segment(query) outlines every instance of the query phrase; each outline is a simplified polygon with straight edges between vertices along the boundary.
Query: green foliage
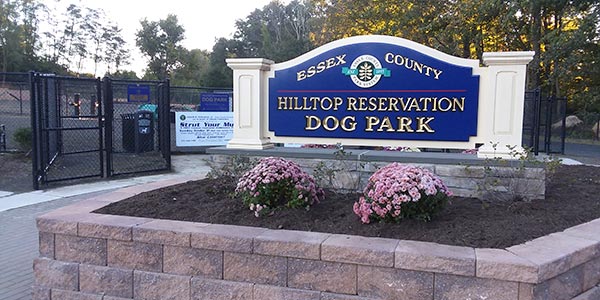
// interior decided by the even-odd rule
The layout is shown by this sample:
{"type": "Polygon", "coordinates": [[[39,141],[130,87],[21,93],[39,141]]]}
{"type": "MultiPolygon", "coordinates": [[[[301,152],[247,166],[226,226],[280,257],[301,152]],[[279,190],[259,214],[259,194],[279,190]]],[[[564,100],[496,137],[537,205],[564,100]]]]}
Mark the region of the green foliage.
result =
{"type": "Polygon", "coordinates": [[[19,128],[14,132],[13,137],[13,138],[18,145],[19,149],[23,151],[28,151],[31,149],[32,141],[32,132],[31,128],[27,127],[28,128],[19,128]]]}
{"type": "Polygon", "coordinates": [[[360,174],[365,166],[364,162],[361,162],[350,159],[351,154],[345,150],[342,144],[339,143],[335,145],[334,158],[332,161],[320,161],[313,169],[313,175],[317,183],[321,186],[331,187],[343,191],[357,191],[361,189],[361,178],[360,174]]]}
{"type": "Polygon", "coordinates": [[[180,66],[184,49],[180,44],[184,37],[185,30],[179,23],[176,15],[169,14],[166,19],[162,19],[158,21],[149,21],[145,19],[140,22],[142,28],[136,32],[136,44],[140,50],[149,60],[147,72],[158,79],[163,80],[170,76],[173,70],[180,66]]]}
{"type": "Polygon", "coordinates": [[[236,181],[245,173],[254,167],[259,163],[257,159],[244,156],[236,155],[231,155],[229,156],[225,156],[225,161],[221,163],[216,162],[209,160],[205,161],[210,168],[210,170],[206,177],[210,178],[214,178],[212,179],[221,178],[225,179],[229,178],[236,181]]]}
{"type": "MultiPolygon", "coordinates": [[[[491,158],[486,158],[483,165],[484,171],[484,176],[483,180],[477,182],[478,188],[483,197],[483,201],[532,201],[531,197],[545,185],[547,181],[551,181],[555,172],[561,163],[560,159],[552,156],[541,158],[534,156],[528,148],[520,152],[516,146],[506,145],[510,150],[510,154],[511,159],[504,159],[499,157],[491,158]],[[529,180],[528,172],[536,172],[537,168],[545,173],[545,178],[538,178],[542,181],[529,180]]],[[[491,143],[492,149],[497,149],[498,143],[491,143]]]]}

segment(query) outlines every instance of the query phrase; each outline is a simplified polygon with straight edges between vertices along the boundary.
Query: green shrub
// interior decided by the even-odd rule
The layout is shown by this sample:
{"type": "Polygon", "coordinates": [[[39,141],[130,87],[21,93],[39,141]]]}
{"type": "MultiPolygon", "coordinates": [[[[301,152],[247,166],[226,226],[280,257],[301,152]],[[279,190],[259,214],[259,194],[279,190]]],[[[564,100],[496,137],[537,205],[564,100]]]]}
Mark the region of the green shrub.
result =
{"type": "Polygon", "coordinates": [[[32,129],[28,127],[26,128],[18,128],[13,135],[13,138],[18,145],[19,149],[23,151],[28,151],[31,149],[32,139],[32,129]]]}

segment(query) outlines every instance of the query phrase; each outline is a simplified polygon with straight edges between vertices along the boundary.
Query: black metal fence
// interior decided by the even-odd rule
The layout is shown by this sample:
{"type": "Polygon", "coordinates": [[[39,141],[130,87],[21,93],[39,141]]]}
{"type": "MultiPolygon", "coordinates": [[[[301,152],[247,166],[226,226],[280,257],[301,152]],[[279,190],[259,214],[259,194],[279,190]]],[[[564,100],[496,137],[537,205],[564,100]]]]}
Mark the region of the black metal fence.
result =
{"type": "Polygon", "coordinates": [[[169,108],[169,81],[134,81],[105,79],[107,88],[106,95],[106,109],[111,115],[107,114],[106,141],[113,146],[107,149],[109,175],[118,175],[170,169],[170,131],[169,108]],[[140,101],[134,101],[128,98],[128,89],[142,87],[148,91],[147,98],[140,101]]]}
{"type": "Polygon", "coordinates": [[[87,79],[38,74],[32,74],[31,123],[33,143],[32,156],[33,166],[34,188],[38,188],[42,184],[60,181],[104,176],[104,155],[102,102],[97,100],[98,106],[94,112],[82,110],[82,105],[92,99],[101,99],[101,83],[99,79],[87,79]]]}
{"type": "Polygon", "coordinates": [[[53,182],[94,177],[104,177],[145,172],[169,170],[171,166],[170,154],[169,109],[169,81],[126,81],[106,79],[88,79],[31,73],[31,124],[33,139],[32,164],[33,184],[36,189],[43,185],[53,182]]]}
{"type": "Polygon", "coordinates": [[[536,155],[542,152],[547,154],[556,153],[564,154],[565,150],[566,120],[567,102],[567,98],[559,98],[552,96],[544,97],[539,89],[525,92],[524,114],[523,133],[523,145],[531,148],[536,155]]]}

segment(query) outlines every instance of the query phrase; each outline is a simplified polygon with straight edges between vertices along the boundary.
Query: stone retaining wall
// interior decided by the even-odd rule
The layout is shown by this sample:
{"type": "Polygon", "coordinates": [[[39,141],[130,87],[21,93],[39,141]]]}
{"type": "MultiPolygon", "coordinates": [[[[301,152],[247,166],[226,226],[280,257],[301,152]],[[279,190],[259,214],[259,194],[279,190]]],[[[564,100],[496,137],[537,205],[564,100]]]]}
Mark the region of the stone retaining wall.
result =
{"type": "Polygon", "coordinates": [[[600,219],[505,249],[478,249],[422,242],[321,233],[266,229],[251,227],[198,223],[96,214],[91,211],[139,193],[184,181],[171,180],[127,188],[68,206],[39,217],[36,222],[40,233],[40,257],[33,262],[35,279],[33,300],[102,299],[107,300],[144,299],[176,300],[223,299],[278,300],[285,299],[312,300],[441,299],[498,299],[502,300],[565,299],[588,300],[600,298],[600,219]]]}
{"type": "Polygon", "coordinates": [[[457,153],[413,153],[388,151],[348,150],[346,156],[335,155],[335,150],[324,149],[279,148],[264,150],[244,150],[221,148],[211,148],[206,151],[211,154],[209,158],[209,163],[218,169],[231,162],[231,158],[236,155],[248,159],[258,159],[269,156],[283,157],[296,162],[307,172],[312,173],[319,164],[323,165],[330,170],[335,170],[335,179],[321,183],[322,187],[344,190],[362,191],[372,173],[381,167],[392,162],[406,163],[428,169],[438,175],[454,194],[463,197],[489,198],[522,196],[528,199],[543,199],[545,195],[546,173],[543,163],[534,164],[518,161],[481,159],[473,155],[457,153]],[[488,193],[495,193],[492,197],[488,193]]]}

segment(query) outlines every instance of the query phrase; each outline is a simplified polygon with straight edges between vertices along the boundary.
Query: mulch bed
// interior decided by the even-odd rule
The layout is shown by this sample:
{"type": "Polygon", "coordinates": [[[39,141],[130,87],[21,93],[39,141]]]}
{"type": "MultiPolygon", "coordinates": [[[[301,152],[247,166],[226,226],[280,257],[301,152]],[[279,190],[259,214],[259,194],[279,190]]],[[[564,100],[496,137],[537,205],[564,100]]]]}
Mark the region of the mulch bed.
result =
{"type": "Polygon", "coordinates": [[[327,190],[326,199],[308,210],[300,209],[281,210],[270,216],[256,218],[240,199],[233,197],[235,182],[223,179],[207,179],[180,184],[141,194],[107,206],[95,211],[99,213],[211,223],[228,224],[269,228],[321,232],[424,241],[463,246],[486,248],[504,248],[571,227],[600,217],[600,168],[589,166],[560,166],[552,182],[547,185],[547,199],[528,202],[487,202],[472,198],[452,197],[448,206],[430,222],[414,220],[404,220],[396,224],[377,223],[364,225],[352,211],[352,205],[358,198],[359,194],[339,194],[327,190]]]}

